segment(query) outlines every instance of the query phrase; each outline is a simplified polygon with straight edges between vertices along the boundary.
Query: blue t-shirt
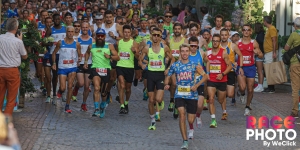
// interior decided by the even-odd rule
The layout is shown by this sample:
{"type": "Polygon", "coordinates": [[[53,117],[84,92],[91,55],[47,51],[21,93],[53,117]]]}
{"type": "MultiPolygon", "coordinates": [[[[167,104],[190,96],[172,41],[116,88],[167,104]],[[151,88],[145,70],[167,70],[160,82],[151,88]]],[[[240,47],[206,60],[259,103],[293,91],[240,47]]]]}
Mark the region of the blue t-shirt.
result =
{"type": "Polygon", "coordinates": [[[175,74],[176,78],[176,86],[175,97],[173,98],[180,98],[187,99],[198,100],[198,93],[196,90],[195,92],[191,90],[191,87],[195,85],[197,82],[195,79],[195,73],[197,64],[191,61],[185,64],[181,63],[181,61],[176,61],[178,62],[173,63],[168,73],[168,76],[170,76],[173,74],[175,74]]]}
{"type": "MultiPolygon", "coordinates": [[[[198,65],[202,66],[203,70],[204,70],[205,67],[204,66],[203,59],[201,54],[199,50],[198,51],[197,49],[196,54],[195,56],[190,55],[189,58],[189,60],[193,62],[198,65]]],[[[199,82],[202,78],[204,76],[199,75],[197,76],[196,77],[197,82],[199,82]]],[[[203,85],[204,85],[204,83],[200,84],[203,85]]]]}

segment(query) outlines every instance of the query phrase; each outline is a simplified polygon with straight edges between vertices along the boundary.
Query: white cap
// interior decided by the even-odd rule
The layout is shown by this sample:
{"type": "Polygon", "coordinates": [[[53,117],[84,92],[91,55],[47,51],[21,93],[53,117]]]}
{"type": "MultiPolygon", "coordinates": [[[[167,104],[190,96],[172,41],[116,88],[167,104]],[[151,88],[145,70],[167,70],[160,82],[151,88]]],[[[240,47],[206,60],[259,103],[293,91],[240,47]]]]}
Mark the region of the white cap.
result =
{"type": "Polygon", "coordinates": [[[230,38],[236,34],[240,35],[239,34],[237,31],[232,31],[231,36],[230,34],[230,38]]]}

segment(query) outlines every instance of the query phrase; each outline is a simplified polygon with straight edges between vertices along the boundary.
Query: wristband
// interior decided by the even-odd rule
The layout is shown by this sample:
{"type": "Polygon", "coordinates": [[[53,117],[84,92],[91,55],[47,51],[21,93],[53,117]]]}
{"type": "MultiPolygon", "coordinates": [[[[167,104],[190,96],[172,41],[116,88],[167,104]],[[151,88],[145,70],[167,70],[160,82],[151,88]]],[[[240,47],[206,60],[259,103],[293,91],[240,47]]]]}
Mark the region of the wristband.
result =
{"type": "Polygon", "coordinates": [[[222,74],[223,78],[225,75],[223,72],[222,74]]]}
{"type": "Polygon", "coordinates": [[[56,62],[53,62],[53,64],[56,64],[56,62]]]}

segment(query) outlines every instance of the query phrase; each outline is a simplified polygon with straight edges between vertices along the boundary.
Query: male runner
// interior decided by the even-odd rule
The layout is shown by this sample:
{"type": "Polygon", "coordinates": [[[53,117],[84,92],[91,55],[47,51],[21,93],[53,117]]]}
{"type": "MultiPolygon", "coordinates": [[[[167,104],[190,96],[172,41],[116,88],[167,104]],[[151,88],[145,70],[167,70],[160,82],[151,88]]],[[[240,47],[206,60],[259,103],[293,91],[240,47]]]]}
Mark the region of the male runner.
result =
{"type": "Polygon", "coordinates": [[[100,116],[102,119],[105,115],[105,111],[107,104],[109,100],[107,100],[108,94],[107,85],[109,81],[110,77],[110,73],[111,67],[110,60],[118,61],[120,58],[117,53],[113,45],[106,42],[105,43],[106,34],[105,30],[100,28],[98,28],[96,32],[96,42],[89,46],[86,52],[85,57],[84,69],[88,69],[88,61],[91,54],[92,61],[91,72],[89,78],[93,80],[92,81],[94,86],[94,94],[93,94],[95,110],[92,116],[100,116]],[[99,109],[100,93],[101,92],[102,101],[99,109]]]}
{"type": "MultiPolygon", "coordinates": [[[[240,69],[238,70],[234,70],[236,69],[235,66],[236,63],[235,58],[236,54],[237,54],[239,58],[242,58],[243,58],[243,56],[236,44],[228,41],[229,37],[229,30],[224,28],[220,30],[221,40],[221,48],[225,49],[228,55],[230,61],[233,68],[227,75],[227,97],[232,98],[234,98],[235,94],[235,85],[236,81],[235,80],[236,76],[236,72],[237,72],[242,75],[244,74],[242,67],[238,68],[240,69]]],[[[241,61],[238,63],[242,65],[240,66],[243,66],[243,62],[242,59],[239,60],[241,61]]],[[[226,115],[223,115],[222,119],[227,120],[226,115]]],[[[235,99],[232,99],[232,104],[235,105],[235,99]]],[[[223,107],[226,107],[226,102],[223,102],[223,107]]]]}
{"type": "MultiPolygon", "coordinates": [[[[141,65],[142,63],[145,56],[148,56],[148,73],[147,86],[149,98],[148,109],[149,107],[149,112],[151,119],[151,124],[149,128],[147,129],[151,130],[155,130],[156,128],[154,109],[154,105],[156,102],[161,103],[163,98],[164,92],[164,82],[165,76],[164,74],[165,70],[164,57],[168,57],[172,59],[173,57],[170,52],[170,50],[168,46],[164,44],[163,49],[161,46],[161,38],[162,32],[159,28],[154,28],[152,33],[152,40],[151,38],[152,43],[151,47],[145,47],[142,51],[142,53],[139,59],[141,65]],[[157,91],[154,98],[154,91],[155,87],[157,91]]],[[[146,65],[142,65],[142,69],[146,69],[146,65]]],[[[159,116],[159,114],[156,115],[159,116]]]]}
{"type": "Polygon", "coordinates": [[[73,37],[75,41],[76,39],[76,42],[81,35],[81,24],[80,23],[76,21],[76,22],[73,23],[73,25],[75,29],[74,37],[73,37]]]}
{"type": "Polygon", "coordinates": [[[78,67],[77,76],[77,82],[74,89],[73,90],[73,94],[72,99],[75,101],[77,101],[77,96],[79,88],[84,86],[83,99],[82,105],[81,106],[81,110],[83,111],[87,111],[86,105],[86,101],[88,97],[89,93],[90,79],[88,78],[90,74],[92,61],[91,56],[88,60],[85,60],[85,55],[88,48],[94,41],[92,37],[88,35],[89,25],[88,23],[84,22],[83,22],[81,26],[82,35],[78,38],[77,42],[80,43],[81,47],[81,51],[82,61],[80,62],[80,66],[78,67]],[[87,61],[88,66],[88,70],[83,68],[85,61],[87,61]]]}
{"type": "Polygon", "coordinates": [[[211,30],[211,35],[213,36],[215,34],[220,34],[220,30],[224,27],[222,27],[223,22],[223,18],[224,18],[222,15],[218,14],[215,16],[215,21],[214,19],[216,26],[217,27],[213,27],[211,30]]]}
{"type": "MultiPolygon", "coordinates": [[[[183,145],[180,147],[183,149],[188,149],[188,141],[186,131],[186,111],[187,113],[187,119],[190,125],[195,121],[195,115],[197,111],[197,105],[198,95],[197,90],[204,81],[207,80],[207,76],[203,70],[202,66],[199,65],[193,61],[189,61],[190,53],[191,53],[190,48],[188,44],[183,44],[179,47],[180,53],[180,60],[172,64],[169,70],[168,75],[165,80],[165,83],[168,83],[172,75],[175,74],[176,78],[176,84],[177,86],[175,94],[175,100],[176,106],[179,112],[180,119],[179,124],[180,129],[183,140],[183,145]],[[198,82],[196,78],[201,75],[202,79],[198,82]]],[[[169,84],[165,84],[165,89],[168,90],[170,86],[169,84]]],[[[202,94],[203,94],[203,89],[201,90],[202,94]]],[[[203,97],[202,100],[203,102],[203,97]]]]}
{"type": "MultiPolygon", "coordinates": [[[[178,23],[176,23],[173,25],[173,29],[174,35],[171,39],[170,36],[167,41],[168,44],[171,50],[172,57],[173,56],[175,59],[176,62],[179,58],[180,53],[179,52],[179,46],[184,43],[185,39],[182,35],[181,37],[181,35],[183,28],[182,24],[178,23]]],[[[168,110],[171,112],[173,112],[173,116],[174,118],[178,118],[178,110],[175,108],[174,103],[174,97],[176,86],[176,84],[172,82],[175,81],[175,75],[174,75],[171,77],[172,79],[169,84],[171,85],[170,90],[170,103],[168,107],[168,110]]]]}
{"type": "MultiPolygon", "coordinates": [[[[204,69],[205,68],[204,63],[204,58],[206,57],[206,53],[198,49],[199,47],[199,42],[197,37],[193,36],[189,38],[188,43],[190,46],[190,55],[188,59],[192,62],[201,67],[204,69]]],[[[204,82],[197,88],[198,94],[198,98],[196,118],[196,123],[198,128],[200,128],[202,125],[201,114],[203,109],[204,103],[204,82]]],[[[189,126],[190,127],[189,134],[189,138],[192,139],[194,130],[193,123],[190,123],[189,126]]],[[[197,81],[202,79],[203,77],[203,76],[200,76],[199,73],[196,77],[196,79],[197,81]]],[[[204,75],[204,79],[205,77],[204,81],[206,81],[208,77],[204,75]]]]}
{"type": "Polygon", "coordinates": [[[207,82],[207,87],[209,98],[209,109],[211,116],[212,120],[210,125],[211,129],[217,127],[217,123],[215,118],[215,114],[214,97],[216,93],[216,90],[218,90],[218,100],[219,102],[222,106],[223,113],[222,120],[225,115],[227,120],[226,106],[225,104],[225,108],[222,104],[225,100],[226,103],[226,95],[227,79],[227,75],[230,71],[232,68],[228,55],[225,49],[221,48],[220,49],[221,36],[218,34],[214,34],[212,38],[213,45],[212,49],[210,49],[206,52],[208,57],[204,59],[206,60],[204,61],[209,62],[206,66],[208,74],[209,74],[209,78],[207,82]]]}
{"type": "Polygon", "coordinates": [[[52,59],[53,63],[52,68],[54,70],[58,70],[57,74],[59,75],[60,86],[58,92],[58,93],[62,94],[66,89],[66,83],[68,80],[67,91],[67,99],[65,107],[65,112],[68,113],[72,113],[71,109],[69,107],[70,102],[72,94],[72,92],[73,82],[76,76],[77,67],[77,63],[81,61],[81,48],[79,43],[74,40],[73,35],[74,37],[74,32],[75,30],[73,26],[68,26],[66,30],[67,31],[66,36],[67,37],[62,40],[58,41],[53,53],[52,54],[52,59]],[[59,50],[60,54],[60,55],[58,63],[58,68],[55,67],[57,67],[55,63],[56,59],[56,54],[59,50]]]}
{"type": "Polygon", "coordinates": [[[138,52],[138,44],[134,41],[131,38],[131,29],[130,25],[124,25],[123,28],[123,32],[124,38],[117,42],[118,50],[118,54],[120,58],[120,59],[117,63],[117,68],[116,68],[118,79],[118,91],[120,102],[120,109],[119,114],[127,114],[129,111],[128,107],[128,103],[131,93],[131,89],[132,81],[134,74],[134,57],[138,58],[139,57],[138,52]],[[125,93],[126,99],[124,103],[124,91],[125,93]]]}
{"type": "MultiPolygon", "coordinates": [[[[117,41],[121,39],[123,36],[122,26],[116,23],[114,23],[114,19],[113,12],[110,10],[108,10],[104,12],[105,21],[101,28],[104,29],[106,34],[105,41],[107,43],[115,45],[117,41]]],[[[111,99],[110,91],[113,84],[114,84],[117,77],[116,72],[116,66],[117,62],[112,60],[111,63],[110,76],[110,80],[107,87],[108,95],[107,100],[111,99]]]]}
{"type": "Polygon", "coordinates": [[[250,115],[250,109],[251,111],[250,105],[253,97],[253,93],[254,87],[253,87],[255,80],[256,71],[254,55],[258,55],[258,58],[263,58],[263,54],[259,48],[259,47],[258,43],[254,40],[251,39],[252,31],[251,26],[247,24],[245,24],[242,29],[243,37],[239,40],[238,47],[242,53],[243,57],[242,61],[240,60],[241,58],[239,56],[238,61],[239,62],[243,62],[243,64],[239,63],[237,68],[238,68],[242,67],[244,71],[244,75],[239,73],[237,77],[238,81],[239,90],[241,94],[241,95],[240,99],[243,104],[245,104],[245,97],[246,83],[247,85],[247,101],[244,115],[246,116],[250,115]]]}
{"type": "MultiPolygon", "coordinates": [[[[46,31],[46,37],[52,36],[50,37],[54,38],[54,39],[53,43],[54,42],[52,47],[50,47],[50,54],[52,55],[58,41],[63,40],[66,36],[66,29],[63,25],[62,27],[60,21],[61,23],[60,15],[58,14],[54,14],[53,16],[53,20],[54,24],[52,28],[46,31]]],[[[56,105],[56,98],[58,98],[60,98],[62,95],[59,94],[57,95],[56,90],[58,79],[57,73],[57,69],[56,70],[52,69],[52,77],[53,99],[52,104],[56,105]]],[[[53,62],[51,58],[50,61],[51,66],[53,66],[53,64],[56,64],[56,69],[57,67],[58,69],[59,52],[59,50],[56,54],[56,60],[54,61],[53,62]]],[[[66,100],[64,95],[62,98],[63,101],[67,101],[66,100]]]]}

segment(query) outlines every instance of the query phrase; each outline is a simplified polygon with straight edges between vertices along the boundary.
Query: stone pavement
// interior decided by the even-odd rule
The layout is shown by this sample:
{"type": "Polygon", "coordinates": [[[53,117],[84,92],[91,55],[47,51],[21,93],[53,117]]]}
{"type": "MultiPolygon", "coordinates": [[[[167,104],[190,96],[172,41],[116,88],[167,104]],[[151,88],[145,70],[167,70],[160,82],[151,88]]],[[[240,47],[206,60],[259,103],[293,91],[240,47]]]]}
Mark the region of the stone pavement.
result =
{"type": "MultiPolygon", "coordinates": [[[[44,103],[45,99],[40,92],[33,93],[33,97],[27,97],[23,111],[19,113],[14,113],[14,121],[23,149],[38,149],[81,150],[85,149],[110,150],[117,150],[121,149],[130,150],[176,150],[181,148],[182,140],[178,124],[178,120],[173,119],[172,114],[166,110],[169,103],[169,92],[165,92],[165,108],[161,113],[161,122],[157,122],[157,129],[154,131],[149,131],[150,120],[147,106],[147,102],[142,100],[142,92],[143,86],[140,81],[138,87],[132,87],[132,94],[129,103],[129,109],[130,111],[128,115],[118,115],[119,103],[113,100],[113,103],[108,106],[105,118],[91,117],[94,110],[92,99],[92,93],[90,93],[87,104],[88,106],[88,112],[81,112],[80,108],[82,96],[82,88],[79,92],[78,96],[79,102],[71,102],[70,108],[74,111],[71,115],[64,113],[64,104],[59,99],[57,107],[44,103]]],[[[196,150],[209,149],[207,150],[223,149],[227,150],[244,149],[300,149],[300,135],[295,139],[297,146],[293,147],[263,147],[263,141],[255,141],[253,138],[248,141],[246,139],[246,132],[244,112],[244,106],[237,100],[237,106],[230,106],[230,101],[228,98],[227,107],[227,111],[229,116],[227,121],[222,121],[221,118],[222,111],[219,104],[216,103],[217,108],[216,119],[217,117],[218,127],[213,129],[209,128],[210,120],[210,116],[208,111],[203,111],[202,115],[203,125],[199,130],[195,125],[194,139],[189,141],[189,149],[196,150]]],[[[255,93],[252,105],[252,116],[259,117],[263,115],[270,117],[277,115],[284,118],[290,114],[291,102],[291,94],[289,86],[279,86],[275,94],[255,93]]],[[[117,90],[112,88],[112,96],[115,100],[117,90]]],[[[32,79],[38,89],[38,80],[32,79]]],[[[299,135],[300,126],[295,129],[299,135]]]]}

